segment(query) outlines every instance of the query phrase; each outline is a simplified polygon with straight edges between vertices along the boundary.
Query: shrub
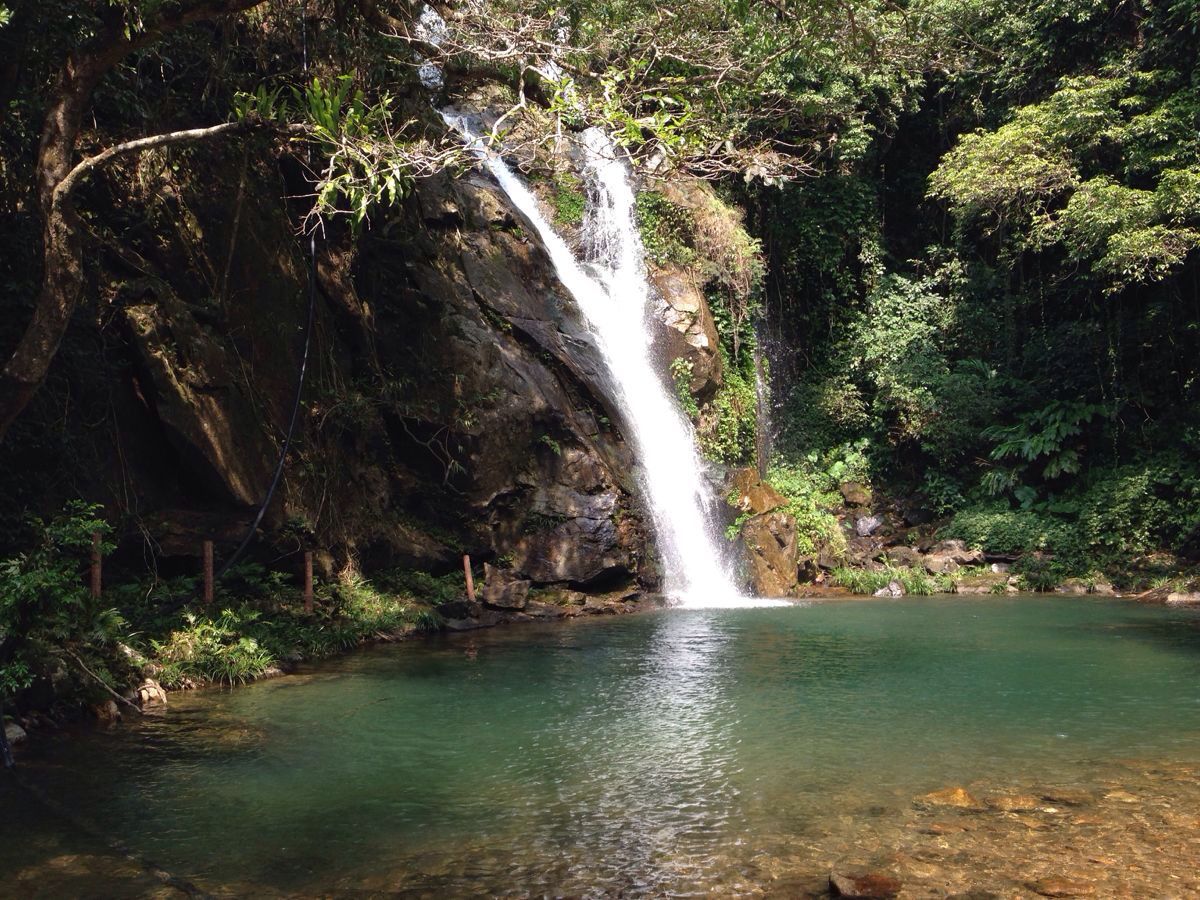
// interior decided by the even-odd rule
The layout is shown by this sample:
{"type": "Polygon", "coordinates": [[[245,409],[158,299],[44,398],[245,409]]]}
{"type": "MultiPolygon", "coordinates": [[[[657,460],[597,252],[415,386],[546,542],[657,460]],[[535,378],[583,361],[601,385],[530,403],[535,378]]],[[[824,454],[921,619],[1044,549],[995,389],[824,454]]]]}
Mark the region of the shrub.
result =
{"type": "Polygon", "coordinates": [[[29,686],[37,677],[64,666],[74,674],[77,686],[89,696],[102,696],[101,684],[111,689],[121,689],[128,666],[115,647],[126,635],[126,623],[119,610],[92,598],[84,579],[94,533],[100,532],[102,553],[114,549],[107,536],[111,531],[98,506],[74,500],[49,522],[33,516],[27,521],[31,547],[23,552],[0,562],[0,640],[5,650],[0,667],[0,692],[11,695],[29,686]]]}
{"type": "Polygon", "coordinates": [[[906,594],[921,595],[950,592],[954,590],[954,579],[947,575],[931,575],[924,570],[916,568],[888,566],[878,570],[872,570],[843,567],[834,570],[832,578],[835,584],[847,588],[854,594],[872,595],[895,581],[901,584],[906,594]]]}

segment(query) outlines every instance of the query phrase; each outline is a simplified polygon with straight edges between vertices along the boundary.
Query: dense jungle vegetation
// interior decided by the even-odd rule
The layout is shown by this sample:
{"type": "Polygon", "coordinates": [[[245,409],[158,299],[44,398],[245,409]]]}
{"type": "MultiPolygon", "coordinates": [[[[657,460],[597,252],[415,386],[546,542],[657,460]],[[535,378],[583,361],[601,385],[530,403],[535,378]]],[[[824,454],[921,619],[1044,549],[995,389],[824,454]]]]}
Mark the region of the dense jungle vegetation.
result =
{"type": "MultiPolygon", "coordinates": [[[[268,154],[279,168],[249,182],[277,187],[296,229],[338,242],[387,229],[388,213],[423,177],[468,166],[429,100],[499,103],[508,109],[494,135],[535,169],[562,132],[599,124],[615,135],[644,179],[638,206],[649,254],[661,262],[700,268],[721,341],[726,381],[703,411],[688,394],[686,366],[672,367],[709,458],[730,465],[753,464],[758,434],[753,402],[756,358],[765,359],[773,387],[771,480],[787,497],[806,551],[838,543],[838,485],[856,481],[947,537],[1022,559],[1034,585],[1099,573],[1140,589],[1184,574],[1200,555],[1200,10],[1198,0],[904,0],[699,0],[678,8],[649,0],[464,0],[434,5],[448,25],[443,33],[406,0],[6,0],[0,7],[0,456],[0,635],[6,635],[0,693],[20,692],[52,657],[91,691],[126,684],[124,642],[158,658],[169,683],[250,678],[280,659],[323,652],[399,627],[437,627],[435,605],[460,587],[406,571],[324,587],[323,619],[284,609],[278,578],[252,566],[225,583],[225,613],[195,613],[194,581],[135,577],[95,609],[78,576],[94,530],[110,531],[129,507],[87,480],[96,450],[79,438],[113,412],[73,401],[83,382],[106,378],[121,295],[99,272],[122,266],[129,284],[172,251],[161,223],[122,208],[121,190],[141,177],[136,160],[151,153],[164,170],[186,170],[205,146],[235,159],[268,154]],[[676,174],[712,181],[722,210],[706,218],[681,209],[667,189],[676,174]],[[421,65],[440,65],[444,83],[423,85],[421,65]]],[[[568,226],[583,214],[578,181],[560,173],[554,177],[557,217],[568,226]]],[[[224,322],[229,272],[198,275],[224,322]]],[[[384,403],[380,387],[360,404],[384,403]]]]}

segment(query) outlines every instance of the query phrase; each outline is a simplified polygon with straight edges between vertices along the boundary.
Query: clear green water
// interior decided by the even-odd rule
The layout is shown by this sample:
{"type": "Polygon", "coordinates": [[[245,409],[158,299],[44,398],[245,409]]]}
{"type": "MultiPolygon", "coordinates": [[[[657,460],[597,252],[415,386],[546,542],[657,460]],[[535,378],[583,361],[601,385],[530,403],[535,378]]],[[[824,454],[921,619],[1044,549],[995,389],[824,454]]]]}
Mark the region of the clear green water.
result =
{"type": "MultiPolygon", "coordinates": [[[[365,651],[302,674],[238,689],[176,698],[166,716],[38,749],[26,758],[26,775],[162,865],[213,890],[238,894],[424,890],[436,893],[654,893],[752,882],[766,860],[844,825],[910,803],[914,794],[979,779],[1071,784],[1118,756],[1200,760],[1200,614],[1105,600],[989,597],[908,599],[896,602],[825,602],[785,609],[679,611],[481,632],[365,651]]],[[[29,812],[4,834],[0,864],[36,866],[53,823],[29,812]]]]}

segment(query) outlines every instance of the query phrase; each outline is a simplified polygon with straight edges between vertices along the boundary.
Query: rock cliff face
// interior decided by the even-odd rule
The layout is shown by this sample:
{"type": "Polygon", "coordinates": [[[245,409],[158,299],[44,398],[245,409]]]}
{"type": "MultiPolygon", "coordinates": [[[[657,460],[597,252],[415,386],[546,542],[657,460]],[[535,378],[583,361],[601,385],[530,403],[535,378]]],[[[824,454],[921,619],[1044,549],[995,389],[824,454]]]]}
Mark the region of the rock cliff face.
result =
{"type": "MultiPolygon", "coordinates": [[[[264,521],[262,538],[272,557],[316,545],[321,568],[406,566],[447,572],[466,551],[532,584],[600,590],[636,580],[651,587],[658,578],[632,476],[634,464],[615,411],[607,406],[604,367],[533,231],[482,175],[421,181],[403,205],[357,238],[335,229],[319,242],[314,327],[297,434],[279,492],[264,521]]],[[[76,471],[73,491],[100,500],[131,523],[122,543],[131,558],[143,542],[159,557],[195,555],[203,537],[216,539],[218,557],[230,551],[267,490],[292,410],[309,303],[304,241],[296,236],[286,202],[289,186],[272,160],[216,147],[191,152],[182,166],[149,156],[130,161],[105,184],[122,214],[91,263],[105,347],[100,361],[70,341],[55,368],[78,389],[77,403],[106,410],[99,428],[71,419],[69,439],[100,464],[76,471]]],[[[710,396],[722,379],[712,316],[686,270],[657,273],[662,357],[693,360],[693,392],[710,396]]],[[[76,337],[98,325],[80,320],[76,337]]]]}

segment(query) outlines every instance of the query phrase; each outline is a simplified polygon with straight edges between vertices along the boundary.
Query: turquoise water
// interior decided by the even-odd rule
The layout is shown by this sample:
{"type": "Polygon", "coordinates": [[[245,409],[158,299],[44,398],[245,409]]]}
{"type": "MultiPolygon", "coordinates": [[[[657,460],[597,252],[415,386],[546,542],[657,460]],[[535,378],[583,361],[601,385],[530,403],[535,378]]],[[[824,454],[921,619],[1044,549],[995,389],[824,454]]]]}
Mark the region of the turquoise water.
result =
{"type": "MultiPolygon", "coordinates": [[[[770,862],[863,819],[908,805],[915,794],[971,781],[1076,784],[1120,756],[1200,761],[1200,614],[1109,600],[989,597],[824,602],[784,609],[678,611],[495,630],[369,650],[299,674],[238,689],[177,697],[166,716],[36,749],[24,760],[27,776],[148,857],[216,892],[239,894],[406,891],[445,893],[649,893],[728,888],[753,882],[770,862]]],[[[37,866],[53,823],[30,813],[19,834],[6,833],[0,863],[11,866],[15,846],[28,866],[37,866]]]]}

